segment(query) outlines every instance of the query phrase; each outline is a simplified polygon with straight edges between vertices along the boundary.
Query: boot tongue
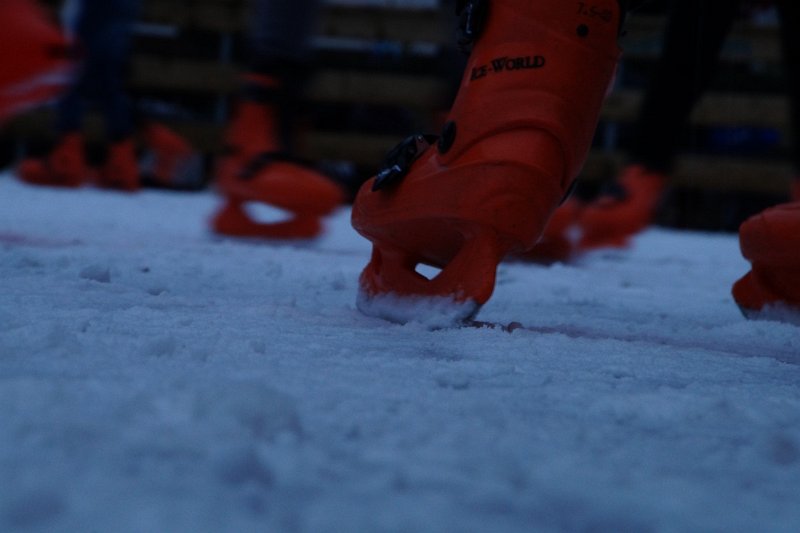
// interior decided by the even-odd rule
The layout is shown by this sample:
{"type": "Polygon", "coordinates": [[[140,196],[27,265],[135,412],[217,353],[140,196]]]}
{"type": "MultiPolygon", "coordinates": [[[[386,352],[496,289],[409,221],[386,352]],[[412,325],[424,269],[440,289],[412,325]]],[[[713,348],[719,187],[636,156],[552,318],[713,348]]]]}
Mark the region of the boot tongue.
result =
{"type": "Polygon", "coordinates": [[[431,330],[456,327],[470,321],[477,312],[480,306],[476,301],[469,299],[461,302],[449,297],[439,296],[409,296],[390,293],[372,295],[360,290],[357,297],[357,307],[364,314],[401,324],[414,323],[431,330]]]}

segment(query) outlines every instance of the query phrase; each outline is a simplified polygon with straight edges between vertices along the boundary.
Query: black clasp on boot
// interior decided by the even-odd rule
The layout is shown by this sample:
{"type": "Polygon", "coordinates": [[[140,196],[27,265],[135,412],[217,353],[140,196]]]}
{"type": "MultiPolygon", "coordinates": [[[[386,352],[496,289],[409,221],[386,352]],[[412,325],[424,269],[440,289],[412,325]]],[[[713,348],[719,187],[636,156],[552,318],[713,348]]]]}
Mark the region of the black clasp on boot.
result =
{"type": "Polygon", "coordinates": [[[487,20],[489,11],[489,0],[457,0],[456,9],[456,15],[460,16],[458,30],[459,28],[458,45],[460,50],[465,54],[469,54],[474,43],[480,36],[487,20]]]}
{"type": "Polygon", "coordinates": [[[427,134],[417,134],[406,138],[388,153],[384,160],[381,168],[377,174],[371,190],[376,191],[383,188],[400,181],[408,172],[413,163],[423,154],[425,150],[437,141],[438,136],[427,134]]]}

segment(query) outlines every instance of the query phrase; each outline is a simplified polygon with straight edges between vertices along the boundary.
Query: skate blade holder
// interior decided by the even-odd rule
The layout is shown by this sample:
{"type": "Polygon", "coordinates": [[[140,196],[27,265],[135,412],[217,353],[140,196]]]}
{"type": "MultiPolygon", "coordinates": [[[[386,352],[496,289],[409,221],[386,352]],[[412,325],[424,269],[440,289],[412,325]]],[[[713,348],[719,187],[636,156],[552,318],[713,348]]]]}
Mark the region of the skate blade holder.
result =
{"type": "Polygon", "coordinates": [[[734,298],[743,314],[749,319],[773,320],[795,324],[800,324],[800,259],[797,254],[800,238],[797,234],[796,223],[800,216],[800,203],[788,203],[772,207],[761,213],[752,217],[743,223],[739,232],[742,255],[751,263],[751,270],[734,284],[732,291],[734,298]]]}
{"type": "Polygon", "coordinates": [[[240,199],[231,198],[227,200],[226,205],[212,218],[212,227],[216,233],[236,237],[270,239],[310,239],[319,235],[324,228],[317,214],[297,213],[262,204],[257,202],[250,202],[240,199]]]}
{"type": "MultiPolygon", "coordinates": [[[[732,290],[735,302],[743,316],[749,320],[771,321],[787,323],[800,326],[800,306],[784,301],[781,297],[770,290],[770,279],[762,279],[764,266],[762,265],[759,271],[751,270],[735,283],[732,290]]],[[[798,271],[797,267],[784,267],[785,271],[798,271]]]]}
{"type": "Polygon", "coordinates": [[[462,221],[452,223],[447,235],[427,233],[407,227],[398,233],[408,236],[417,236],[418,250],[442,250],[441,238],[449,239],[450,257],[436,258],[421,252],[409,252],[414,248],[409,241],[403,247],[373,241],[372,257],[360,276],[357,306],[362,313],[399,323],[418,322],[434,328],[452,326],[467,322],[474,317],[493,292],[497,267],[503,256],[489,230],[482,230],[464,226],[462,221]],[[419,272],[421,264],[441,269],[429,278],[419,272]]]}
{"type": "Polygon", "coordinates": [[[338,187],[305,166],[266,152],[254,161],[238,176],[234,186],[226,190],[227,202],[212,220],[212,226],[215,231],[225,235],[271,239],[308,239],[318,236],[323,230],[321,218],[332,213],[342,201],[342,195],[338,187]],[[259,214],[265,215],[266,221],[260,219],[259,214]]]}

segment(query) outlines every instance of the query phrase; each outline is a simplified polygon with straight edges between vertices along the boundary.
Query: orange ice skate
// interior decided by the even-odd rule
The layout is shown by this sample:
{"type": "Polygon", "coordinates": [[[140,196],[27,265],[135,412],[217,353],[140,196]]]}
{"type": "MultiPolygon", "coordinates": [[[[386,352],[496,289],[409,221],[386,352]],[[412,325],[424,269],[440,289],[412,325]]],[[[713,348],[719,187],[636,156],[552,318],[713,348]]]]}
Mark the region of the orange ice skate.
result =
{"type": "Polygon", "coordinates": [[[740,229],[740,243],[743,256],[751,262],[751,270],[734,284],[732,291],[735,300],[744,314],[750,318],[772,318],[800,323],[800,201],[784,204],[768,209],[744,222],[740,229]]]}
{"type": "Polygon", "coordinates": [[[472,317],[493,292],[497,265],[506,255],[530,249],[537,242],[547,222],[581,168],[590,147],[600,108],[617,63],[620,10],[617,0],[600,0],[591,9],[561,0],[471,0],[460,5],[464,41],[473,41],[471,56],[447,123],[437,143],[422,135],[409,138],[389,155],[386,168],[362,187],[353,206],[352,221],[354,228],[374,244],[371,259],[361,275],[358,306],[364,313],[402,322],[417,317],[421,309],[431,309],[452,322],[472,317]],[[416,271],[420,263],[442,269],[429,279],[416,271]]]}
{"type": "Polygon", "coordinates": [[[90,172],[85,159],[83,135],[77,132],[73,132],[64,136],[60,142],[45,159],[26,159],[21,162],[17,170],[18,177],[24,182],[36,185],[64,187],[78,187],[90,179],[90,172]]]}
{"type": "Polygon", "coordinates": [[[604,247],[625,247],[629,242],[631,237],[642,231],[653,222],[668,179],[665,174],[649,170],[640,165],[629,165],[623,171],[618,182],[621,193],[617,196],[607,195],[586,206],[579,218],[579,223],[581,234],[579,245],[580,249],[590,249],[604,247]]]}
{"type": "Polygon", "coordinates": [[[162,124],[156,122],[147,124],[143,132],[143,138],[145,146],[145,152],[140,164],[140,173],[156,186],[175,189],[199,189],[204,185],[202,157],[184,137],[162,124]]]}
{"type": "Polygon", "coordinates": [[[282,90],[279,80],[266,76],[249,75],[247,79],[249,98],[241,102],[227,134],[228,153],[217,166],[217,185],[226,202],[212,220],[212,227],[218,233],[242,237],[283,238],[312,238],[322,231],[321,217],[330,214],[343,200],[343,191],[328,178],[290,155],[287,149],[288,141],[282,138],[282,126],[277,94],[282,90]],[[288,219],[276,222],[260,222],[252,218],[245,208],[248,201],[267,204],[290,213],[288,219]]]}

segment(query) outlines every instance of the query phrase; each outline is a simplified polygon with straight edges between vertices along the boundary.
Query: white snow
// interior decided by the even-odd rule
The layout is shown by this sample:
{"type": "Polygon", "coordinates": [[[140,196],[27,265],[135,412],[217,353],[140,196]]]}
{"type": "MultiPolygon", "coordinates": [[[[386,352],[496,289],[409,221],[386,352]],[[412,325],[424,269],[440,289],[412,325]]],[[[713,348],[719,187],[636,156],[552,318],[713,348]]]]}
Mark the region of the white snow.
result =
{"type": "Polygon", "coordinates": [[[429,330],[420,324],[397,325],[361,315],[355,308],[357,278],[369,255],[369,245],[351,230],[346,208],[329,220],[329,232],[317,242],[256,244],[213,237],[205,224],[218,202],[212,195],[147,192],[130,195],[87,189],[65,191],[25,186],[0,174],[0,531],[196,532],[215,531],[365,532],[644,531],[800,531],[800,328],[785,323],[744,320],[728,295],[732,282],[747,270],[734,236],[655,230],[644,233],[630,250],[596,253],[573,265],[502,264],[495,294],[477,318],[527,326],[509,333],[496,329],[429,330]]]}
{"type": "Polygon", "coordinates": [[[394,292],[377,295],[370,295],[365,291],[359,290],[356,297],[356,308],[367,315],[381,318],[398,323],[416,322],[430,329],[436,329],[450,327],[465,321],[479,308],[479,304],[473,300],[457,301],[450,297],[403,297],[394,292]]]}

